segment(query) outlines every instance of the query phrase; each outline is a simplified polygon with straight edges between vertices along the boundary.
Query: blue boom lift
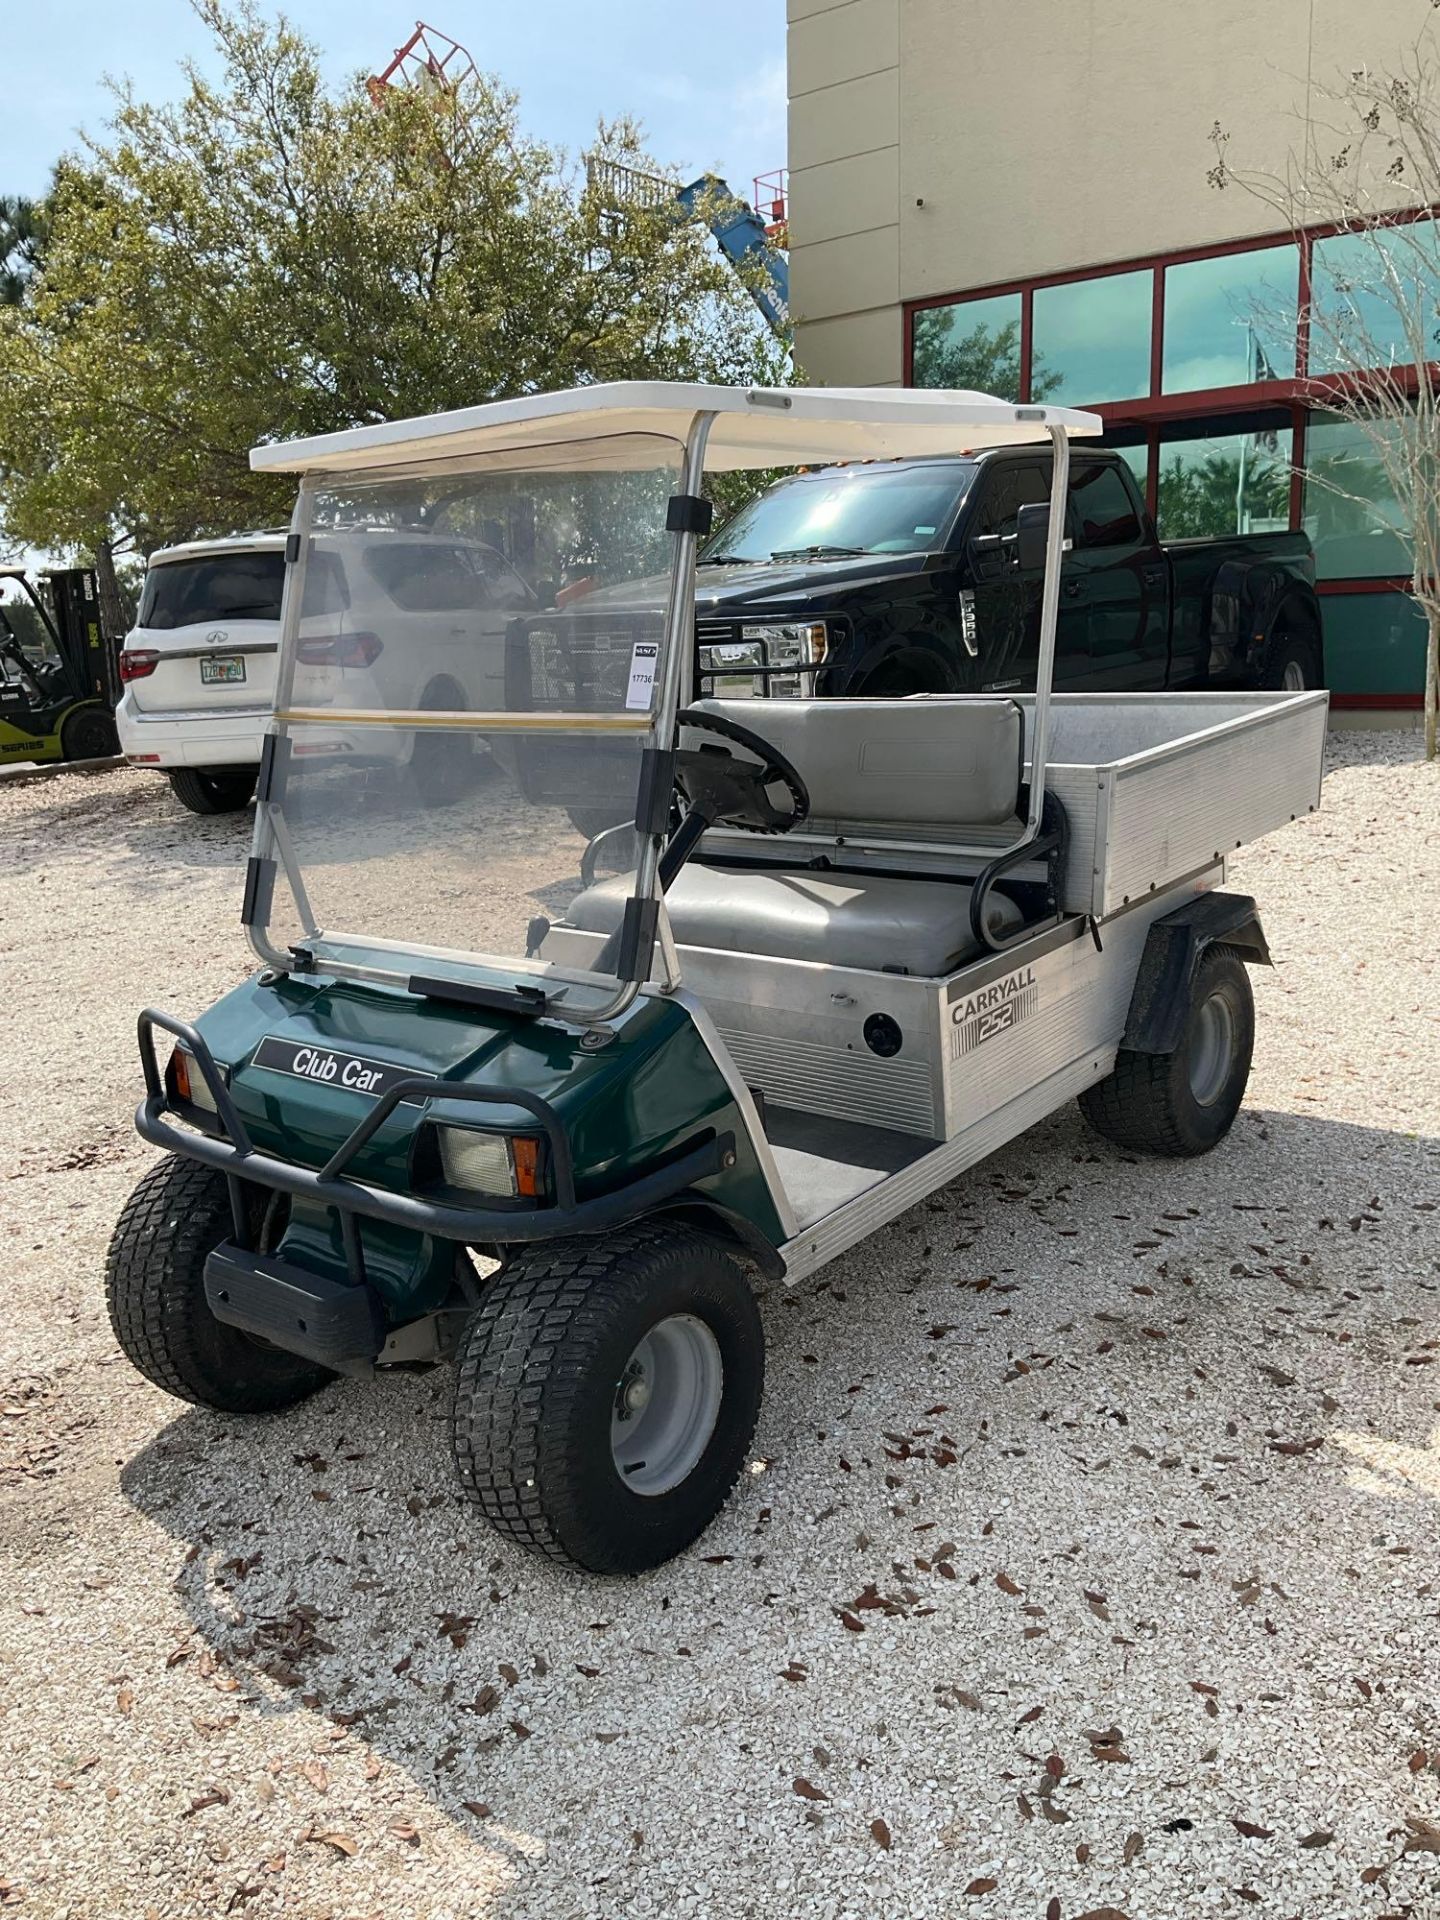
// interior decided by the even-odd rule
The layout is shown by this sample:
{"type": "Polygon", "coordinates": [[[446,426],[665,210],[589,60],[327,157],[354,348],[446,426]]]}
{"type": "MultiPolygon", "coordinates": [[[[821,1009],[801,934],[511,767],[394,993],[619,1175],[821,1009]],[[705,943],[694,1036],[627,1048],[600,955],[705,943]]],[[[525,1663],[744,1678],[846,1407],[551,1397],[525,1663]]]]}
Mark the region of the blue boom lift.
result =
{"type": "Polygon", "coordinates": [[[651,210],[670,207],[679,221],[703,220],[776,336],[787,339],[790,325],[788,261],[774,243],[779,224],[768,226],[759,212],[712,173],[677,188],[673,180],[613,161],[591,159],[588,183],[601,197],[607,209],[618,215],[636,207],[651,210]]]}
{"type": "Polygon", "coordinates": [[[781,337],[789,330],[789,291],[788,260],[771,245],[767,228],[759,212],[737,196],[716,175],[707,175],[677,190],[674,201],[687,219],[702,217],[725,255],[735,268],[772,330],[781,337]]]}

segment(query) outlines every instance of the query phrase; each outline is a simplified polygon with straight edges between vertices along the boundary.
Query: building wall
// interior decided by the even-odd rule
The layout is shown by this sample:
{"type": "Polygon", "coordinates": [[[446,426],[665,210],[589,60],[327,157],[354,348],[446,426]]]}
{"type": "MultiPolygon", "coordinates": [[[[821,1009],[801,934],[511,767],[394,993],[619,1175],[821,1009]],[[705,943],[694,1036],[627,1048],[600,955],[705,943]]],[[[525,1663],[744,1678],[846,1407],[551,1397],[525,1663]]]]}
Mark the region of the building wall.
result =
{"type": "Polygon", "coordinates": [[[799,360],[811,379],[830,384],[896,384],[903,378],[903,301],[1272,232],[1283,222],[1241,188],[1208,185],[1215,121],[1232,131],[1231,157],[1248,169],[1277,169],[1310,138],[1328,152],[1324,90],[1354,65],[1398,66],[1432,13],[1425,0],[1029,0],[789,0],[791,277],[799,360]]]}
{"type": "Polygon", "coordinates": [[[900,272],[900,41],[902,0],[788,0],[789,140],[789,216],[792,311],[797,317],[797,356],[812,380],[826,384],[900,384],[903,338],[900,272]]]}

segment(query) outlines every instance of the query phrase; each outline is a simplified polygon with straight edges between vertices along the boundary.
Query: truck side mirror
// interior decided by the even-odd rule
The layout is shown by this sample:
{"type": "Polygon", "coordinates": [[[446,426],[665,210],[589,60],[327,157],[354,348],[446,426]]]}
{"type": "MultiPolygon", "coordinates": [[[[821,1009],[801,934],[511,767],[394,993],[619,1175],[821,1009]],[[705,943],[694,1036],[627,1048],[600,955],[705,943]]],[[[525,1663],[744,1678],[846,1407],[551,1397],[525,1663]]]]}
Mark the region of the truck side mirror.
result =
{"type": "Polygon", "coordinates": [[[1022,504],[1017,511],[1015,542],[1015,557],[1018,568],[1024,571],[1041,571],[1045,564],[1050,514],[1049,503],[1022,504]]]}

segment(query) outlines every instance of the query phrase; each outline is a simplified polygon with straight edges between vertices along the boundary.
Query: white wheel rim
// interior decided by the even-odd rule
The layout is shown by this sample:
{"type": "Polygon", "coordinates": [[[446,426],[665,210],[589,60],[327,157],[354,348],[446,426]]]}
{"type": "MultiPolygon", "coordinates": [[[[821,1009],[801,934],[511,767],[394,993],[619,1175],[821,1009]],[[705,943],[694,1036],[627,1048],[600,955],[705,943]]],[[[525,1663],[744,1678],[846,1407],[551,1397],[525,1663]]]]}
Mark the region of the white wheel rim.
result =
{"type": "Polygon", "coordinates": [[[618,1474],[630,1490],[645,1497],[657,1497],[677,1487],[697,1466],[715,1429],[723,1393],[723,1364],[718,1343],[711,1329],[695,1316],[677,1313],[658,1322],[634,1349],[616,1385],[611,1418],[611,1453],[618,1474]]]}
{"type": "Polygon", "coordinates": [[[1208,1107],[1218,1099],[1228,1079],[1234,1050],[1235,1020],[1228,998],[1221,994],[1212,994],[1198,1009],[1190,1040],[1188,1064],[1190,1089],[1198,1105],[1208,1107]]]}
{"type": "Polygon", "coordinates": [[[1299,692],[1307,690],[1303,667],[1300,662],[1292,658],[1286,662],[1282,674],[1281,687],[1285,692],[1299,692]]]}

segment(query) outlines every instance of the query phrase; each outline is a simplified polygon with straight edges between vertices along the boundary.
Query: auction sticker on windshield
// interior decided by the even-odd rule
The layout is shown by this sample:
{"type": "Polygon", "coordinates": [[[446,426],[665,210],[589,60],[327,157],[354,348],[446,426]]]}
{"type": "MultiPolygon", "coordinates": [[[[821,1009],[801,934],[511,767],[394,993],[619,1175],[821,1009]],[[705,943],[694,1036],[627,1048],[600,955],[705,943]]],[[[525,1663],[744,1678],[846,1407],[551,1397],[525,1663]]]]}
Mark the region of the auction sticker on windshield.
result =
{"type": "Polygon", "coordinates": [[[625,704],[627,710],[648,710],[652,704],[659,649],[658,643],[638,641],[633,644],[625,704]]]}

